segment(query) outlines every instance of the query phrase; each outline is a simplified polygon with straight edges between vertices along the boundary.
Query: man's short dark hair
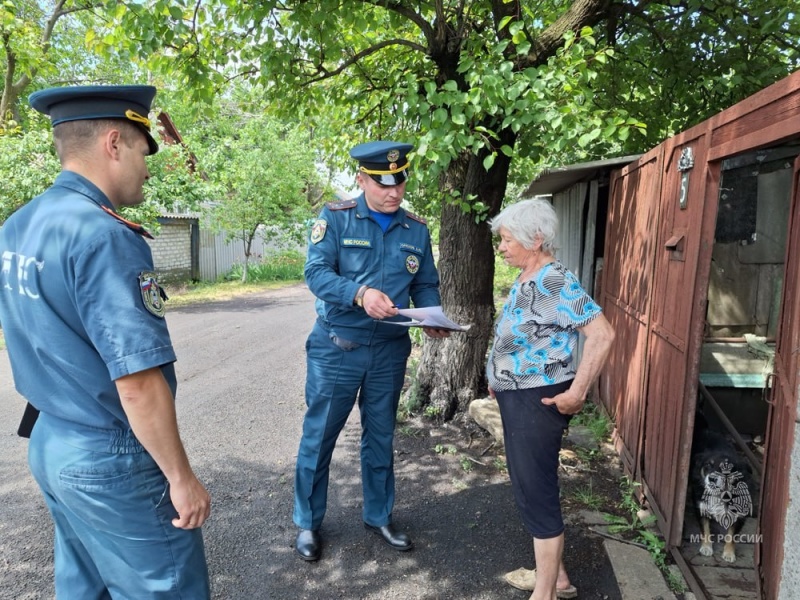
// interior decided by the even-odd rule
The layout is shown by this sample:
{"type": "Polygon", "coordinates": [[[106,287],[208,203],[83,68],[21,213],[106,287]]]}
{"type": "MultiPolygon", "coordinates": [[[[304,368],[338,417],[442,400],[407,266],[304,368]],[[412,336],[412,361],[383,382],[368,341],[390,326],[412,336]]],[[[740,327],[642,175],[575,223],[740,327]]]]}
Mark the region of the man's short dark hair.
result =
{"type": "Polygon", "coordinates": [[[134,124],[120,119],[87,119],[64,122],[57,125],[52,129],[57,153],[61,161],[74,156],[87,154],[98,136],[113,128],[120,130],[121,138],[126,145],[131,147],[138,136],[144,138],[143,132],[134,124]]]}

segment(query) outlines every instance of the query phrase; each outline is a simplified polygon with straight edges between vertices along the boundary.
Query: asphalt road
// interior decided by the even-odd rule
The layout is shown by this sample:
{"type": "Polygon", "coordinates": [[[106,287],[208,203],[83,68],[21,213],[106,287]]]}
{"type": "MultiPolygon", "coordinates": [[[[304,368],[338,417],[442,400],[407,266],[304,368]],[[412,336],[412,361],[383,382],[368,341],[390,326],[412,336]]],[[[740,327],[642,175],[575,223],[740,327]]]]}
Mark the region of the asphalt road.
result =
{"type": "MultiPolygon", "coordinates": [[[[394,522],[413,536],[415,550],[397,554],[362,527],[358,414],[354,412],[343,432],[333,458],[328,510],[323,529],[323,560],[304,564],[292,550],[296,529],[291,521],[294,465],[305,405],[303,395],[305,372],[304,343],[314,318],[313,298],[303,284],[231,301],[170,310],[167,317],[177,355],[179,425],[191,462],[212,495],[213,509],[204,534],[215,600],[383,599],[450,599],[493,600],[528,597],[530,593],[514,590],[501,581],[502,572],[531,564],[530,538],[522,531],[506,477],[493,468],[463,469],[458,456],[433,449],[466,444],[463,432],[454,427],[435,429],[407,425],[397,434],[395,448],[398,485],[394,522]]],[[[27,442],[14,434],[25,403],[12,389],[7,353],[0,350],[0,599],[28,600],[52,598],[52,528],[47,510],[26,465],[27,442]]],[[[608,559],[585,544],[578,530],[574,539],[597,560],[581,561],[572,581],[593,591],[582,598],[618,598],[608,559]]]]}

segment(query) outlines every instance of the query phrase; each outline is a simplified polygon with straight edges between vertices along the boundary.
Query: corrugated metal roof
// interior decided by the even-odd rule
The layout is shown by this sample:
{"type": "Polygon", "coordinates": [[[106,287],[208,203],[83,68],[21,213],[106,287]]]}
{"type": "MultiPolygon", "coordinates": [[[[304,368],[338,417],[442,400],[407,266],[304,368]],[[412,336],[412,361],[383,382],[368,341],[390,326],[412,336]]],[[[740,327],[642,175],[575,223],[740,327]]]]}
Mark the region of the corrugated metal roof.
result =
{"type": "Polygon", "coordinates": [[[607,171],[614,167],[625,165],[638,159],[642,154],[632,155],[583,163],[579,163],[567,166],[547,169],[529,184],[527,189],[523,192],[522,197],[530,197],[538,195],[548,195],[557,193],[579,182],[593,179],[602,171],[607,171]]]}
{"type": "Polygon", "coordinates": [[[158,219],[177,220],[196,220],[200,218],[200,213],[192,212],[194,213],[163,213],[158,216],[158,219]]]}

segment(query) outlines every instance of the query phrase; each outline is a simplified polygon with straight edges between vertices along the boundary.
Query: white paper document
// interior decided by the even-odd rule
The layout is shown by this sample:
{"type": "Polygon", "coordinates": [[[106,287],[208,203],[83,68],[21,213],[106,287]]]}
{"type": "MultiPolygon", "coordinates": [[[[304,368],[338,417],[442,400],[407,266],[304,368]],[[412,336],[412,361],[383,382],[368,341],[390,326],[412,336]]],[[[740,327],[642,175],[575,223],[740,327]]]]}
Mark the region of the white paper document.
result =
{"type": "Polygon", "coordinates": [[[394,321],[382,321],[391,324],[410,327],[426,327],[456,331],[467,331],[470,326],[457,324],[446,317],[443,312],[441,306],[434,306],[430,307],[409,309],[398,309],[400,315],[410,318],[411,321],[400,322],[394,321]]]}

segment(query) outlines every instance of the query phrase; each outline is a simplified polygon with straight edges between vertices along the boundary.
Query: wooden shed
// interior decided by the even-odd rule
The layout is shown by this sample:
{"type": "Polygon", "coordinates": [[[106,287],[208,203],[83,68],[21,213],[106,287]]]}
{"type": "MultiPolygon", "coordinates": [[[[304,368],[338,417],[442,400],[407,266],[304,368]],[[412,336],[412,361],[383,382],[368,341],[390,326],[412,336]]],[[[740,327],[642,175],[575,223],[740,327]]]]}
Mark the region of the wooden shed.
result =
{"type": "Polygon", "coordinates": [[[800,75],[799,71],[708,120],[669,139],[611,175],[600,301],[618,336],[608,366],[600,380],[601,401],[616,423],[615,442],[627,472],[640,484],[670,549],[696,595],[702,598],[800,598],[798,511],[787,511],[800,496],[800,449],[797,444],[800,341],[800,286],[798,282],[800,213],[800,75]],[[719,557],[721,544],[715,544],[714,557],[699,556],[687,501],[693,433],[698,416],[737,441],[756,475],[752,532],[737,545],[737,563],[724,563],[719,557]]]}

